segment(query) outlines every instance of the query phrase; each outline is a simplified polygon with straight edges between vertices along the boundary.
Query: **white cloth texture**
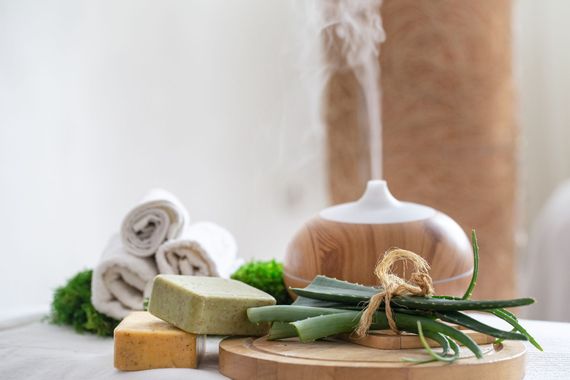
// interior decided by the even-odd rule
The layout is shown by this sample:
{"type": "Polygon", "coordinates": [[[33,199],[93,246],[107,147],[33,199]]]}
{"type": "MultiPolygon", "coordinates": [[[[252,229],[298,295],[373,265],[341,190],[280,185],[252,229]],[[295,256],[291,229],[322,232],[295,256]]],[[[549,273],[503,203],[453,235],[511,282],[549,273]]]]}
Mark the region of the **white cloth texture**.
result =
{"type": "Polygon", "coordinates": [[[160,273],[205,276],[215,276],[227,278],[232,274],[236,266],[240,262],[237,258],[237,244],[232,234],[221,226],[210,222],[198,222],[187,227],[178,239],[168,241],[160,246],[155,257],[160,273]]]}
{"type": "MultiPolygon", "coordinates": [[[[30,315],[21,314],[20,319],[7,328],[0,329],[0,380],[32,380],[65,379],[98,380],[102,379],[139,380],[149,379],[160,380],[192,379],[209,380],[220,380],[228,379],[217,371],[219,338],[208,337],[206,341],[206,352],[200,361],[198,369],[172,368],[124,372],[116,370],[113,363],[113,339],[109,337],[100,337],[89,334],[78,334],[71,327],[57,326],[41,321],[42,315],[31,320],[30,315]]],[[[0,310],[0,326],[4,322],[0,310]]]]}
{"type": "MultiPolygon", "coordinates": [[[[0,380],[80,379],[85,380],[111,379],[128,380],[148,379],[163,380],[189,379],[212,380],[228,379],[218,372],[218,342],[208,337],[206,344],[206,354],[197,369],[172,368],[126,372],[121,372],[113,368],[113,339],[99,337],[87,334],[77,334],[71,328],[51,325],[41,321],[37,317],[36,322],[18,323],[7,329],[0,329],[0,380]]],[[[540,380],[567,379],[570,372],[570,324],[521,320],[521,324],[526,327],[545,348],[545,352],[539,352],[526,341],[527,351],[525,380],[540,380]]],[[[492,317],[487,315],[476,318],[495,326],[492,317]]],[[[505,329],[510,327],[505,323],[496,326],[505,329]]],[[[2,323],[2,310],[0,310],[0,326],[2,323]]]]}
{"type": "Polygon", "coordinates": [[[124,219],[121,228],[121,238],[126,250],[136,256],[146,257],[154,255],[163,241],[177,238],[182,232],[189,222],[188,212],[178,199],[172,194],[165,190],[159,189],[153,189],[130,211],[124,219]]]}
{"type": "Polygon", "coordinates": [[[119,320],[123,318],[132,310],[143,310],[144,297],[148,295],[153,278],[158,274],[154,259],[150,257],[139,257],[129,254],[124,248],[118,235],[114,235],[104,250],[100,261],[93,271],[92,284],[92,304],[99,312],[119,320]]]}

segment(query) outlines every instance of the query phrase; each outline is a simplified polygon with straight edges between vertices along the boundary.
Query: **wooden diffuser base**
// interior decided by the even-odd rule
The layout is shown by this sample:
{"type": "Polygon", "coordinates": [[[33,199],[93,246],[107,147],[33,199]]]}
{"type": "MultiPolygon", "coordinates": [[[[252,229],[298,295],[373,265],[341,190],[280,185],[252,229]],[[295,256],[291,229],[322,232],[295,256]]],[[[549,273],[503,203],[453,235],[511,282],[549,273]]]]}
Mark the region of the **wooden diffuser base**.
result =
{"type": "MultiPolygon", "coordinates": [[[[367,285],[377,285],[377,280],[373,273],[376,264],[388,248],[397,247],[413,251],[426,259],[431,267],[430,273],[437,294],[461,296],[468,285],[472,271],[473,255],[470,243],[460,226],[445,214],[421,205],[407,204],[390,199],[390,203],[397,202],[395,208],[383,202],[370,202],[370,197],[377,201],[381,193],[371,194],[370,187],[361,200],[352,204],[337,206],[338,210],[333,213],[326,210],[305,224],[289,244],[284,261],[284,276],[287,287],[304,287],[318,274],[367,285]],[[388,220],[398,221],[393,223],[383,223],[388,220]],[[356,223],[359,221],[370,221],[367,223],[356,223]],[[413,220],[417,214],[420,220],[413,220]],[[419,211],[414,213],[416,205],[419,211]],[[412,212],[405,205],[410,205],[412,212]]],[[[405,277],[405,268],[401,267],[394,271],[399,275],[405,277]]],[[[384,182],[381,190],[387,192],[387,188],[384,182]]]]}

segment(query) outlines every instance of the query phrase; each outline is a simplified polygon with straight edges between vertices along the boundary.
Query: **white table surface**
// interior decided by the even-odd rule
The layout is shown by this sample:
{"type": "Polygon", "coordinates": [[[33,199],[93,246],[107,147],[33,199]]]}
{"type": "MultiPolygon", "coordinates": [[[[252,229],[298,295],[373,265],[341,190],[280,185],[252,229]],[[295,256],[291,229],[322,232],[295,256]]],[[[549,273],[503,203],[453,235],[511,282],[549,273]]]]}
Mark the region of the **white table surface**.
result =
{"type": "MultiPolygon", "coordinates": [[[[70,328],[55,326],[41,321],[42,313],[33,310],[15,315],[0,314],[0,380],[19,379],[120,379],[124,380],[135,379],[226,379],[217,370],[217,348],[215,342],[210,340],[205,358],[198,369],[163,369],[133,372],[121,372],[113,369],[113,342],[111,338],[102,338],[86,334],[82,335],[77,334],[70,328]]],[[[570,323],[564,323],[523,320],[523,324],[537,339],[542,345],[546,352],[540,352],[528,344],[526,376],[526,380],[570,379],[570,323]]],[[[487,323],[489,318],[484,318],[487,323]]]]}

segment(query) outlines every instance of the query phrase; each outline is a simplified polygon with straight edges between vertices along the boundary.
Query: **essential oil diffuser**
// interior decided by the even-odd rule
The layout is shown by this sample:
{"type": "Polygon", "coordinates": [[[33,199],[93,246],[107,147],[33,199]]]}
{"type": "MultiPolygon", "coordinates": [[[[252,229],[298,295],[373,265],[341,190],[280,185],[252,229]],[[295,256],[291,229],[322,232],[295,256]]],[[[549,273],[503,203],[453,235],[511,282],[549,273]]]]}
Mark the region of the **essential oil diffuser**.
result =
{"type": "MultiPolygon", "coordinates": [[[[315,217],[307,222],[294,237],[287,249],[284,265],[284,276],[286,285],[290,287],[304,287],[318,274],[368,285],[378,285],[373,271],[377,262],[388,248],[397,247],[415,252],[425,258],[431,266],[430,274],[433,280],[436,293],[461,296],[468,285],[473,268],[472,248],[468,239],[461,227],[447,215],[432,208],[419,204],[399,201],[390,193],[385,180],[373,180],[368,182],[366,190],[362,197],[356,202],[341,204],[324,209],[315,217]]],[[[404,268],[395,268],[399,275],[405,277],[404,268]]]]}

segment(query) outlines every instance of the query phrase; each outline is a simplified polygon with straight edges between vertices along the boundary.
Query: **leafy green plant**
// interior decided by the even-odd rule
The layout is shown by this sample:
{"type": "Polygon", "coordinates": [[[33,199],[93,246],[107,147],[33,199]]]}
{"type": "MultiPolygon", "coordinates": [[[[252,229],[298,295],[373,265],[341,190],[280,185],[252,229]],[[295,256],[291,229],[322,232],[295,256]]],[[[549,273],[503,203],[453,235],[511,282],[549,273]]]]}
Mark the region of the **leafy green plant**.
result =
{"type": "Polygon", "coordinates": [[[93,306],[91,302],[91,288],[92,270],[84,270],[73,277],[63,286],[56,289],[52,302],[50,320],[54,324],[71,326],[79,333],[87,332],[96,334],[100,336],[112,336],[114,328],[118,325],[119,321],[102,314],[97,311],[93,306]]]}
{"type": "Polygon", "coordinates": [[[241,266],[230,278],[244,282],[273,296],[276,300],[278,304],[290,304],[292,300],[287,290],[283,280],[283,265],[275,260],[268,261],[251,261],[241,266]]]}

